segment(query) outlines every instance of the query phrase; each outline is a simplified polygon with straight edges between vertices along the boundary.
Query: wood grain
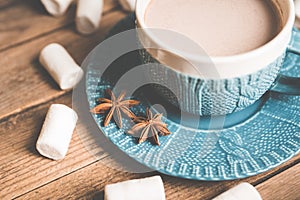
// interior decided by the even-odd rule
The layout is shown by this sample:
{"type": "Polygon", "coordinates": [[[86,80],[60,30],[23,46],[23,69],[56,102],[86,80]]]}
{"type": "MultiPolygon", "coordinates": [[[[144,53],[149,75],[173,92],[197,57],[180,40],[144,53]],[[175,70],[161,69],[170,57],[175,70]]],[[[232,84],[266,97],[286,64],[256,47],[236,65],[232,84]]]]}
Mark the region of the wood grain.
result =
{"type": "Polygon", "coordinates": [[[35,144],[37,140],[45,115],[51,103],[62,103],[71,106],[71,94],[67,94],[61,98],[43,105],[37,107],[31,110],[12,117],[0,124],[0,152],[6,152],[0,154],[0,186],[0,199],[10,199],[20,195],[40,186],[50,182],[58,178],[89,164],[96,159],[83,147],[82,142],[76,134],[74,134],[71,143],[67,156],[63,161],[53,161],[39,155],[35,148],[35,144]]]}
{"type": "Polygon", "coordinates": [[[56,84],[48,74],[38,62],[38,56],[39,52],[43,47],[52,42],[57,42],[62,44],[70,53],[75,59],[80,64],[83,60],[92,49],[102,41],[105,35],[114,25],[116,23],[126,15],[121,11],[114,11],[104,16],[100,28],[98,32],[88,37],[82,36],[76,33],[73,26],[57,31],[11,49],[0,53],[0,64],[1,68],[0,73],[0,81],[3,85],[0,89],[0,119],[19,112],[30,107],[31,107],[58,97],[66,92],[60,90],[56,84]]]}
{"type": "MultiPolygon", "coordinates": [[[[76,7],[74,2],[68,11],[64,16],[55,18],[49,15],[39,0],[25,0],[14,1],[10,0],[9,2],[0,2],[0,7],[6,5],[6,7],[0,11],[0,51],[16,45],[23,42],[37,37],[52,31],[54,31],[74,22],[75,14],[76,7]]],[[[106,13],[118,6],[115,0],[105,0],[103,11],[106,13]]]]}
{"type": "Polygon", "coordinates": [[[300,168],[300,164],[298,164],[293,167],[277,175],[262,183],[257,186],[256,187],[264,200],[299,200],[300,198],[300,168]]]}
{"type": "MultiPolygon", "coordinates": [[[[30,199],[34,198],[41,199],[79,199],[84,197],[86,199],[103,199],[103,191],[104,185],[137,178],[141,178],[158,174],[157,172],[139,174],[135,174],[117,170],[115,161],[111,157],[107,157],[99,161],[94,163],[82,169],[76,171],[44,186],[19,197],[19,199],[30,199]]],[[[197,200],[199,199],[204,200],[208,200],[227,190],[243,181],[249,182],[253,184],[277,172],[281,169],[279,167],[275,169],[263,174],[241,180],[217,182],[207,182],[187,180],[160,174],[164,181],[164,183],[167,199],[174,199],[197,200]]],[[[284,188],[283,193],[288,193],[288,188],[284,188]]],[[[297,170],[292,167],[291,170],[297,170]]],[[[298,161],[300,158],[298,155],[298,161]]]]}
{"type": "MultiPolygon", "coordinates": [[[[105,0],[105,14],[102,20],[100,30],[96,33],[88,37],[77,34],[74,25],[75,5],[73,5],[65,16],[59,18],[55,18],[48,15],[39,0],[0,0],[0,81],[2,85],[0,91],[0,199],[10,199],[14,198],[23,199],[103,199],[104,185],[135,178],[140,178],[160,174],[156,172],[140,173],[132,173],[132,169],[124,169],[124,161],[133,161],[123,154],[102,135],[97,130],[94,134],[95,123],[91,120],[87,123],[77,123],[76,132],[73,136],[68,153],[65,159],[61,161],[53,161],[43,157],[36,151],[35,144],[48,108],[53,103],[61,103],[72,106],[71,92],[61,91],[53,80],[37,61],[38,54],[41,48],[51,42],[58,42],[64,45],[77,62],[81,63],[90,50],[102,41],[106,32],[126,14],[121,11],[117,11],[118,5],[115,0],[105,0]],[[93,138],[95,133],[97,138],[93,138]]],[[[207,182],[187,180],[161,175],[164,181],[167,199],[184,199],[188,200],[197,199],[210,199],[227,190],[242,181],[251,182],[259,190],[264,200],[289,199],[293,200],[300,199],[299,191],[300,187],[300,153],[292,159],[278,167],[265,173],[256,176],[241,180],[218,182],[207,182]]],[[[134,165],[140,167],[138,163],[134,165]]]]}
{"type": "MultiPolygon", "coordinates": [[[[55,100],[33,108],[24,111],[16,115],[9,117],[0,123],[0,152],[6,152],[0,155],[0,199],[8,199],[19,197],[22,199],[77,199],[82,198],[91,199],[103,195],[103,189],[106,184],[122,181],[134,178],[139,178],[152,175],[157,173],[149,173],[137,174],[125,172],[121,170],[120,166],[124,165],[122,161],[130,159],[115,148],[107,148],[110,143],[98,130],[96,137],[98,138],[99,145],[95,146],[93,138],[86,137],[80,133],[94,134],[90,132],[96,130],[91,126],[96,126],[92,119],[87,119],[88,124],[78,123],[70,147],[69,151],[65,159],[61,161],[52,161],[39,155],[35,148],[35,144],[45,116],[48,109],[51,103],[62,103],[71,106],[71,92],[55,100]],[[117,152],[108,158],[107,150],[112,150],[117,152]],[[88,149],[88,145],[93,146],[88,149]],[[94,151],[86,151],[91,149],[94,151]]],[[[219,182],[206,182],[186,180],[163,175],[167,195],[168,199],[210,199],[227,190],[242,181],[246,181],[256,185],[266,180],[292,166],[296,163],[300,161],[300,154],[282,165],[268,172],[242,180],[219,182]]],[[[80,115],[80,118],[87,117],[80,115]]]]}
{"type": "Polygon", "coordinates": [[[2,9],[6,9],[4,8],[11,6],[17,2],[18,1],[23,1],[21,0],[0,0],[0,11],[2,9]]]}
{"type": "MultiPolygon", "coordinates": [[[[93,163],[83,168],[73,172],[46,185],[29,192],[29,193],[20,196],[20,199],[29,199],[33,198],[44,199],[50,198],[51,199],[77,199],[81,198],[90,199],[101,199],[103,196],[103,190],[105,185],[108,184],[135,178],[140,178],[157,174],[157,172],[137,174],[133,173],[128,173],[120,167],[125,165],[123,161],[130,158],[124,155],[122,155],[124,159],[122,160],[114,153],[114,154],[99,161],[93,163]]],[[[249,182],[256,185],[274,176],[288,168],[292,167],[296,163],[300,161],[300,154],[279,167],[267,172],[256,176],[241,180],[218,182],[207,182],[187,180],[177,178],[164,175],[162,175],[164,180],[167,197],[167,199],[185,199],[189,200],[196,199],[210,199],[227,190],[237,184],[243,181],[249,182]]],[[[101,146],[105,145],[108,142],[99,135],[101,146]]],[[[81,124],[78,124],[77,131],[82,129],[81,124]]],[[[82,143],[84,144],[88,143],[92,145],[92,141],[86,141],[82,143]]],[[[90,123],[87,127],[93,126],[90,123]]],[[[98,146],[98,153],[101,152],[98,146]]],[[[89,131],[87,130],[83,130],[79,132],[89,131]]],[[[102,150],[107,150],[104,146],[102,150]]]]}

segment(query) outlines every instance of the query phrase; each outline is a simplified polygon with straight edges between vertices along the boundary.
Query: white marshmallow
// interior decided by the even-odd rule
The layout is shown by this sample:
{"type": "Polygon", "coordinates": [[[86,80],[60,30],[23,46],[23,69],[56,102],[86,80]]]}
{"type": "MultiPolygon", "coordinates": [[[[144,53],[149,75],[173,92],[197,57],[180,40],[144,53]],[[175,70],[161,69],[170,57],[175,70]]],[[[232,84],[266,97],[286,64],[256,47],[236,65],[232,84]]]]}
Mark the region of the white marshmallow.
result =
{"type": "Polygon", "coordinates": [[[259,193],[251,184],[247,183],[242,183],[238,185],[223,193],[217,197],[212,200],[262,200],[262,199],[259,193]]]}
{"type": "Polygon", "coordinates": [[[58,84],[62,90],[66,90],[71,89],[76,86],[76,84],[80,81],[83,76],[84,73],[82,69],[77,65],[73,59],[65,49],[65,48],[58,44],[54,43],[52,43],[43,48],[40,54],[39,58],[40,62],[53,78],[58,84]]]}
{"type": "Polygon", "coordinates": [[[70,5],[73,0],[41,0],[42,3],[46,9],[51,15],[55,16],[59,16],[63,15],[66,11],[67,9],[70,5]]]}
{"type": "Polygon", "coordinates": [[[105,195],[104,199],[107,200],[142,200],[140,199],[147,200],[165,200],[165,195],[164,188],[162,180],[160,176],[153,176],[155,177],[151,177],[142,179],[131,180],[105,186],[105,195]]]}
{"type": "Polygon", "coordinates": [[[60,104],[53,104],[49,109],[43,125],[43,126],[36,144],[36,148],[40,154],[46,157],[50,158],[54,160],[59,160],[64,158],[68,150],[69,145],[78,117],[75,111],[68,107],[64,105],[60,104]]]}
{"type": "Polygon", "coordinates": [[[300,0],[296,0],[294,1],[295,5],[295,12],[297,17],[300,18],[300,0]]]}
{"type": "Polygon", "coordinates": [[[119,2],[123,9],[130,12],[134,11],[135,9],[136,0],[119,0],[119,2]]]}
{"type": "Polygon", "coordinates": [[[78,0],[77,10],[76,15],[76,26],[78,31],[83,34],[90,34],[94,32],[98,29],[102,14],[103,4],[103,0],[78,0]]]}

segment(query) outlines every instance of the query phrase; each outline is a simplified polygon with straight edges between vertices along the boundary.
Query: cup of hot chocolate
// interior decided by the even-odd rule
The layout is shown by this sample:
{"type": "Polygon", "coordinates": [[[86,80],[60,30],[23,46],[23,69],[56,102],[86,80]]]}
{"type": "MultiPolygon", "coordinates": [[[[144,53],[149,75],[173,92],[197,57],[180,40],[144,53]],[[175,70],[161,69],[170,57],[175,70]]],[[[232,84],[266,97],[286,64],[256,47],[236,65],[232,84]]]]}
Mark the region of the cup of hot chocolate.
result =
{"type": "Polygon", "coordinates": [[[147,75],[150,80],[161,85],[156,87],[157,91],[170,102],[178,106],[183,111],[199,115],[223,115],[242,110],[257,101],[264,93],[270,89],[278,75],[287,51],[299,53],[300,48],[290,43],[295,16],[294,11],[294,5],[292,0],[221,0],[137,0],[136,7],[136,21],[139,41],[143,47],[140,53],[144,64],[150,63],[147,75]]]}

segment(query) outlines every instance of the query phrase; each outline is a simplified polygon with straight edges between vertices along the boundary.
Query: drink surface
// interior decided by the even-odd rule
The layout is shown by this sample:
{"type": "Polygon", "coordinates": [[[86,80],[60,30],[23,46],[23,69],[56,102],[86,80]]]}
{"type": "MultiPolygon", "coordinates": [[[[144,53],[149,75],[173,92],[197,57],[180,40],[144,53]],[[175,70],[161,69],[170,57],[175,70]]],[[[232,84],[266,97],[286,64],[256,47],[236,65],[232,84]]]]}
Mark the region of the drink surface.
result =
{"type": "Polygon", "coordinates": [[[244,53],[257,48],[265,44],[274,38],[279,33],[281,26],[281,20],[270,0],[151,0],[145,12],[145,23],[148,27],[153,28],[168,29],[183,34],[192,40],[205,50],[208,55],[213,56],[229,56],[244,53]]]}

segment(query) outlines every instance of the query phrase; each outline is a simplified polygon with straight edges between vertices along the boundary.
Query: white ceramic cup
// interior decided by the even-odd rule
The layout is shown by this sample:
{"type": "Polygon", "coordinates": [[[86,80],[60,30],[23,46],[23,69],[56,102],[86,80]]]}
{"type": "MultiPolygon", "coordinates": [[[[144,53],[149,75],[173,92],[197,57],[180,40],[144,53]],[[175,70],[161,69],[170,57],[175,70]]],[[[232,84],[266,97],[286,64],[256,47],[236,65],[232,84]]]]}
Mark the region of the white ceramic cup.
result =
{"type": "Polygon", "coordinates": [[[176,49],[169,45],[156,34],[157,32],[150,28],[145,23],[145,13],[148,5],[151,0],[137,0],[136,5],[136,24],[139,29],[138,34],[139,41],[144,48],[141,52],[141,56],[144,63],[160,63],[149,67],[148,77],[155,82],[160,82],[164,87],[157,87],[159,93],[172,103],[180,106],[181,110],[187,112],[199,115],[224,115],[244,109],[256,101],[271,87],[279,73],[280,68],[287,51],[291,51],[299,55],[300,47],[290,42],[295,18],[294,5],[293,0],[272,0],[275,6],[278,8],[282,22],[282,28],[275,38],[264,45],[249,52],[231,56],[209,57],[176,49]],[[163,88],[167,87],[171,92],[163,88]]]}

